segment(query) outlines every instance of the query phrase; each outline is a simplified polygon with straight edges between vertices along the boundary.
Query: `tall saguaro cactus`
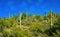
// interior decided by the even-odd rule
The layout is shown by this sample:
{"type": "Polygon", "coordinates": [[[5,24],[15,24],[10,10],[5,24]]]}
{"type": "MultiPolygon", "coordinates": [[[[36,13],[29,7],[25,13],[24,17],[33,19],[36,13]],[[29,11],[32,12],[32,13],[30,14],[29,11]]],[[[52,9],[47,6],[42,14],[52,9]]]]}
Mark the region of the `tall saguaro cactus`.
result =
{"type": "Polygon", "coordinates": [[[21,21],[22,13],[20,11],[20,29],[21,27],[21,21]]]}

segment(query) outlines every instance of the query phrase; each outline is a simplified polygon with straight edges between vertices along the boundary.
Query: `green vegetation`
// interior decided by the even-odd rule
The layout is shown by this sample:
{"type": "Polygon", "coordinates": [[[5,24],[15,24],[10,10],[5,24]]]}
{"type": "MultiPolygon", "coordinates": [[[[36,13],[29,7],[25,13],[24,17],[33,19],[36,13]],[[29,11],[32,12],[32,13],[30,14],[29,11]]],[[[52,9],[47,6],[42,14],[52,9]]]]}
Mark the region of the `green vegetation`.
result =
{"type": "Polygon", "coordinates": [[[60,37],[60,14],[56,15],[54,12],[50,11],[46,16],[36,15],[30,15],[30,16],[26,13],[27,14],[20,13],[20,16],[18,18],[15,14],[14,17],[10,18],[11,17],[7,18],[0,18],[0,37],[60,37]]]}

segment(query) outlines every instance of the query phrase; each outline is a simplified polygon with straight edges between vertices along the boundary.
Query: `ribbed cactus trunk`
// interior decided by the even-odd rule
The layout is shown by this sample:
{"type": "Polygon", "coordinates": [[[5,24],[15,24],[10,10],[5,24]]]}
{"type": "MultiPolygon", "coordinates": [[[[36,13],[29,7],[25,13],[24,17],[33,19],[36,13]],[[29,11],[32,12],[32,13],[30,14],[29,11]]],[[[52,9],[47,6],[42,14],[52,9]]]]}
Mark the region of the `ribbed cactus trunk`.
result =
{"type": "Polygon", "coordinates": [[[51,21],[50,19],[51,23],[50,22],[52,28],[53,23],[52,19],[53,21],[53,16],[52,18],[53,15],[51,10],[51,21]]]}
{"type": "Polygon", "coordinates": [[[20,29],[21,27],[21,21],[22,13],[20,13],[20,29]]]}

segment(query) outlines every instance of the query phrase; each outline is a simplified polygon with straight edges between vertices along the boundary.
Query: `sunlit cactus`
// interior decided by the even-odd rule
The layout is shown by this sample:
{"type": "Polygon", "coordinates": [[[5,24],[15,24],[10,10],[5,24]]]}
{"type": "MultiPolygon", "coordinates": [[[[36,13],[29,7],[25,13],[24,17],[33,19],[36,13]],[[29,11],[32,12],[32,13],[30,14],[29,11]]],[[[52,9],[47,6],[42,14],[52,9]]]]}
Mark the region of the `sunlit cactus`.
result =
{"type": "Polygon", "coordinates": [[[22,20],[21,22],[22,12],[20,12],[20,17],[19,15],[20,21],[20,29],[21,27],[22,23],[21,25],[22,20]]]}
{"type": "Polygon", "coordinates": [[[56,19],[56,14],[55,14],[51,11],[50,10],[51,18],[51,26],[52,26],[56,19]]]}

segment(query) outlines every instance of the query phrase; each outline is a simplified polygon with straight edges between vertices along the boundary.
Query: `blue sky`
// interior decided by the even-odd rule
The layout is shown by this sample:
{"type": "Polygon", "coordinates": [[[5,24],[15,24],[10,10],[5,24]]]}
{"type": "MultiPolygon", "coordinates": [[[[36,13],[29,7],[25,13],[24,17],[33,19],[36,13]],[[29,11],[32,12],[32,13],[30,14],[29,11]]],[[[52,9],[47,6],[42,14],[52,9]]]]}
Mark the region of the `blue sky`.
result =
{"type": "Polygon", "coordinates": [[[44,13],[47,12],[47,13],[51,10],[57,14],[60,13],[60,0],[0,0],[0,17],[8,17],[9,11],[10,13],[11,18],[13,15],[14,14],[19,15],[20,12],[26,13],[27,10],[28,14],[32,14],[32,13],[36,15],[36,14],[45,15],[44,13]]]}

